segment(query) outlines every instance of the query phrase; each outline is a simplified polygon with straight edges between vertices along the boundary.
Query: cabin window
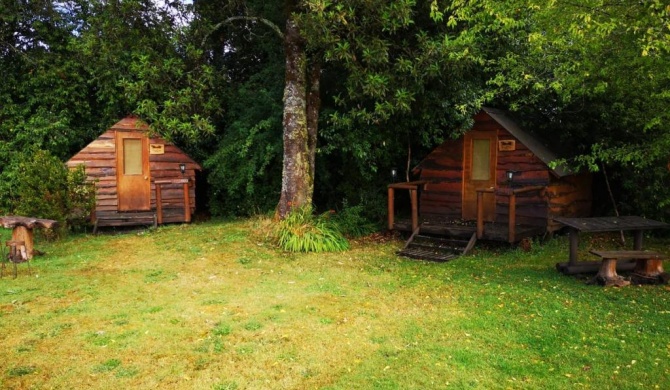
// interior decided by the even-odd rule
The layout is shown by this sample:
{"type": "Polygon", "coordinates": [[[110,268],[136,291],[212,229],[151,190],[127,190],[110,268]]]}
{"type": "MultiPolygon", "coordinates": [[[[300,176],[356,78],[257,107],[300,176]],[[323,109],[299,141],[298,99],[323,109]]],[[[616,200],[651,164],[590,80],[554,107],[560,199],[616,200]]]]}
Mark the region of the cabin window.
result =
{"type": "Polygon", "coordinates": [[[123,141],[124,175],[141,175],[143,166],[142,161],[142,140],[140,139],[125,138],[123,141]]]}
{"type": "Polygon", "coordinates": [[[490,143],[489,139],[473,139],[473,144],[472,176],[472,180],[490,180],[490,143]]]}

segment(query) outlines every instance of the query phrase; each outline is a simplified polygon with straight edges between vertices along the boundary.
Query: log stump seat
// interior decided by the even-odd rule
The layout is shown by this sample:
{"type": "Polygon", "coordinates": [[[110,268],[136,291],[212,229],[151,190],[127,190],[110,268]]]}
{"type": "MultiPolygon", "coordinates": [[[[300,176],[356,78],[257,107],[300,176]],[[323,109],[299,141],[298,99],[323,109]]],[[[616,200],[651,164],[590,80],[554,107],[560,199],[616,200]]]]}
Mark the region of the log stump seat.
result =
{"type": "Polygon", "coordinates": [[[58,222],[54,220],[36,218],[19,216],[0,216],[0,225],[4,228],[12,229],[12,242],[23,242],[23,245],[17,247],[14,244],[15,250],[19,251],[23,260],[27,261],[32,259],[34,255],[34,241],[33,228],[40,228],[51,229],[58,226],[58,222]]]}
{"type": "Polygon", "coordinates": [[[667,283],[670,277],[664,270],[662,265],[663,255],[657,252],[638,250],[606,251],[592,250],[591,253],[603,259],[599,270],[595,277],[590,280],[588,284],[598,284],[606,286],[613,286],[622,287],[631,284],[631,281],[636,284],[663,284],[667,283]],[[630,281],[618,275],[616,271],[617,261],[634,260],[636,262],[630,281]]]}

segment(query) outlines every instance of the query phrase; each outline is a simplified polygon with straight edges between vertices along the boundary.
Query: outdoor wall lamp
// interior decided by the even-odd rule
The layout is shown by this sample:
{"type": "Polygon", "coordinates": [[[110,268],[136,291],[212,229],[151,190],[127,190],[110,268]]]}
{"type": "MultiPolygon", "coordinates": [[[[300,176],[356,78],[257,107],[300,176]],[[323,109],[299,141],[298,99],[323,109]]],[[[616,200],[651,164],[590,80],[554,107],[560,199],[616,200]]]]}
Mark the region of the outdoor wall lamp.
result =
{"type": "Polygon", "coordinates": [[[180,163],[179,166],[180,171],[182,175],[185,174],[186,169],[186,165],[184,163],[180,163]]]}
{"type": "Polygon", "coordinates": [[[507,182],[508,182],[510,186],[512,185],[514,177],[514,174],[517,172],[513,170],[507,170],[506,173],[507,182]]]}
{"type": "Polygon", "coordinates": [[[398,172],[397,168],[393,167],[395,168],[391,168],[391,177],[393,182],[396,182],[397,180],[398,172]]]}

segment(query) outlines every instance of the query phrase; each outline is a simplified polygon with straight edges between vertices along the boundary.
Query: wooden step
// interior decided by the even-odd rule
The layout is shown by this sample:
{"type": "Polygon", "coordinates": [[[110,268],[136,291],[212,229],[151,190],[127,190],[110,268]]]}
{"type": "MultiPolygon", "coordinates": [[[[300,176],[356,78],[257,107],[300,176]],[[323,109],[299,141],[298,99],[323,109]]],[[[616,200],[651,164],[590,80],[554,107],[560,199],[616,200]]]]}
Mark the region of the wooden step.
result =
{"type": "Polygon", "coordinates": [[[465,248],[469,241],[469,237],[465,239],[457,238],[437,237],[421,235],[416,235],[412,243],[424,243],[424,242],[437,246],[460,247],[465,248]]]}
{"type": "Polygon", "coordinates": [[[448,261],[457,257],[454,253],[442,251],[428,250],[421,248],[412,247],[408,247],[398,252],[399,255],[410,258],[423,260],[445,262],[443,261],[448,261]]]}
{"type": "Polygon", "coordinates": [[[404,248],[398,252],[399,255],[411,258],[433,261],[447,261],[469,252],[476,242],[476,233],[471,233],[469,240],[464,240],[459,238],[443,237],[438,237],[419,234],[421,229],[419,227],[412,235],[407,242],[404,248]]]}

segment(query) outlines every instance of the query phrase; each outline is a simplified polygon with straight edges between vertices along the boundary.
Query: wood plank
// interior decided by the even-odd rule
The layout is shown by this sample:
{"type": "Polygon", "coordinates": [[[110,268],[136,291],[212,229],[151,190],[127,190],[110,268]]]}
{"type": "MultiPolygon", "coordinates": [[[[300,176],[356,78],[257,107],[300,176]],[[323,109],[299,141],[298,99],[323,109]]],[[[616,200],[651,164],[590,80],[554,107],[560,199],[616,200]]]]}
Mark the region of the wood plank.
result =
{"type": "Polygon", "coordinates": [[[644,259],[655,259],[664,258],[663,254],[656,252],[652,251],[632,250],[619,250],[615,251],[609,250],[590,250],[590,253],[594,254],[605,259],[631,260],[644,259]]]}

